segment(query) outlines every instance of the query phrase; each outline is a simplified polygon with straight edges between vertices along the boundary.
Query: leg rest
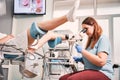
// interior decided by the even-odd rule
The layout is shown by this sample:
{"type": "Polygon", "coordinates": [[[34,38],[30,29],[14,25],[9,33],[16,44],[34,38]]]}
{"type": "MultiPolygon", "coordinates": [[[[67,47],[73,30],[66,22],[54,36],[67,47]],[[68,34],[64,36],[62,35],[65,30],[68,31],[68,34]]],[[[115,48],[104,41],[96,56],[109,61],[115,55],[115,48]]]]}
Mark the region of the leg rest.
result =
{"type": "Polygon", "coordinates": [[[56,45],[61,43],[62,41],[61,37],[58,37],[54,40],[49,40],[48,43],[49,47],[54,48],[56,45]]]}
{"type": "Polygon", "coordinates": [[[32,38],[37,39],[37,35],[38,37],[38,34],[40,39],[47,31],[40,29],[35,22],[33,22],[30,29],[30,36],[31,34],[32,38]]]}

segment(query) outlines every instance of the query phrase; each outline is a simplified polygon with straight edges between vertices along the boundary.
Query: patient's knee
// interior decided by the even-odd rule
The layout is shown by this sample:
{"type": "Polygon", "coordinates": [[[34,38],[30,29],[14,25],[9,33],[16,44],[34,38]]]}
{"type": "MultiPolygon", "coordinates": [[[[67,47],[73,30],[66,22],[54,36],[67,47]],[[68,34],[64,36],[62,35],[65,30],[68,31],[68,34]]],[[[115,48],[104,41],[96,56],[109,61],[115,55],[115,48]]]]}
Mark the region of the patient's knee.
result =
{"type": "Polygon", "coordinates": [[[38,25],[34,22],[33,22],[30,29],[30,34],[32,38],[37,39],[38,35],[40,39],[44,34],[45,34],[48,32],[44,30],[37,26],[38,25]]]}

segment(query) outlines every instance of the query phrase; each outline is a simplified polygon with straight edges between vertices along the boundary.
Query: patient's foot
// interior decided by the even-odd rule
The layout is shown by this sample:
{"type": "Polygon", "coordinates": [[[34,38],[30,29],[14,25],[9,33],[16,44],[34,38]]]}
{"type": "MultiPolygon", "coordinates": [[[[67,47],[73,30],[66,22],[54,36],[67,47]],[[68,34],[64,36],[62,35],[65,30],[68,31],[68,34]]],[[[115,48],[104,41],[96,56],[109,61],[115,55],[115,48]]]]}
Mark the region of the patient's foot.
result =
{"type": "Polygon", "coordinates": [[[72,8],[67,14],[67,17],[68,21],[73,22],[74,22],[76,18],[76,14],[78,7],[79,9],[80,0],[75,0],[74,6],[72,8]]]}

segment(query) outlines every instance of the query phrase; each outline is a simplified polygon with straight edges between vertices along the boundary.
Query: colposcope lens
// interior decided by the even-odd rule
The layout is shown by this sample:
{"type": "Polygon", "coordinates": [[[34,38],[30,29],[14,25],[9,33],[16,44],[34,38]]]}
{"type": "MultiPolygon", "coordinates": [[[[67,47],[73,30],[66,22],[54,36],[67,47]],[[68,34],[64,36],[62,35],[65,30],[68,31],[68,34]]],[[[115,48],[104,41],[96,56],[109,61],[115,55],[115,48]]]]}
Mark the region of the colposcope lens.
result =
{"type": "Polygon", "coordinates": [[[79,31],[84,33],[88,30],[86,28],[82,29],[81,31],[79,31]]]}

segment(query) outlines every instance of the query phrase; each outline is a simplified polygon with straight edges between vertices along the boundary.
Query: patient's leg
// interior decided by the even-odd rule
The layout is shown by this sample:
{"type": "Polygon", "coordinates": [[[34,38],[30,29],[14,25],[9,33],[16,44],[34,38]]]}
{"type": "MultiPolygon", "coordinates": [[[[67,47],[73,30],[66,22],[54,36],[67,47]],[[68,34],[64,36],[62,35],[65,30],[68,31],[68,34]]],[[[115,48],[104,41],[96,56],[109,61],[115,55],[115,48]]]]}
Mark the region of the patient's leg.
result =
{"type": "Polygon", "coordinates": [[[39,23],[38,24],[39,27],[44,30],[51,30],[61,25],[62,24],[63,24],[68,21],[73,22],[75,21],[76,17],[76,13],[80,3],[80,0],[75,0],[74,6],[73,6],[67,14],[58,18],[54,18],[50,20],[41,22],[39,23]]]}
{"type": "Polygon", "coordinates": [[[37,45],[35,45],[35,47],[34,47],[35,49],[27,48],[30,49],[29,52],[31,51],[31,52],[34,52],[35,49],[38,49],[41,48],[45,43],[48,42],[49,40],[53,40],[53,41],[51,41],[50,45],[49,45],[51,48],[54,48],[57,44],[61,43],[61,41],[66,39],[66,35],[63,34],[54,33],[55,32],[49,31],[49,32],[47,32],[45,35],[42,36],[39,40],[37,45]],[[56,41],[55,39],[57,39],[56,41]],[[55,41],[54,40],[55,40],[55,41]],[[52,47],[51,46],[52,46],[52,47]]]}
{"type": "Polygon", "coordinates": [[[61,25],[62,24],[63,24],[68,21],[66,15],[64,15],[64,16],[56,18],[54,18],[51,20],[43,21],[39,23],[38,22],[38,27],[39,27],[44,30],[51,30],[61,25]]]}
{"type": "MultiPolygon", "coordinates": [[[[39,47],[37,49],[41,48],[44,44],[50,40],[53,40],[59,37],[60,38],[63,40],[67,39],[65,38],[67,37],[63,34],[58,34],[50,31],[48,32],[42,37],[41,38],[39,41],[37,46],[39,47]]],[[[54,42],[53,41],[53,46],[55,46],[54,42]]],[[[61,42],[60,40],[59,43],[61,42]]],[[[56,45],[57,45],[57,44],[56,43],[56,45]]]]}
{"type": "MultiPolygon", "coordinates": [[[[76,15],[75,15],[77,8],[78,10],[80,0],[75,0],[75,3],[72,9],[65,15],[57,18],[53,18],[53,19],[47,21],[43,21],[37,24],[36,24],[40,29],[39,31],[37,28],[38,32],[41,32],[42,30],[43,33],[49,31],[47,30],[51,30],[63,24],[68,21],[72,21],[71,22],[75,20],[76,19],[76,15]]],[[[31,35],[31,30],[34,30],[32,29],[30,30],[29,28],[27,32],[28,32],[28,45],[31,45],[33,42],[35,38],[36,40],[36,37],[32,36],[31,35]]],[[[46,40],[45,36],[41,39],[39,39],[44,41],[44,38],[46,40]]],[[[42,33],[42,35],[43,35],[43,34],[42,33]]],[[[44,43],[44,42],[43,41],[43,43],[44,43]]]]}

